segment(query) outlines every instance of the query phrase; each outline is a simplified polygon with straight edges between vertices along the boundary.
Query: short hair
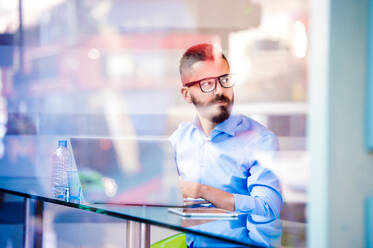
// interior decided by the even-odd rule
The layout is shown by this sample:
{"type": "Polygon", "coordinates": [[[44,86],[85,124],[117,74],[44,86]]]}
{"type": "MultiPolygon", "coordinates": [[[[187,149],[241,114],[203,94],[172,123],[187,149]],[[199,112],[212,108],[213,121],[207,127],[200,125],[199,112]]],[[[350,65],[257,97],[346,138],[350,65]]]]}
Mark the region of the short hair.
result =
{"type": "Polygon", "coordinates": [[[211,60],[212,62],[215,58],[216,53],[218,50],[218,54],[221,54],[221,58],[223,58],[227,63],[229,67],[229,63],[227,59],[223,53],[217,49],[212,45],[210,44],[204,43],[202,44],[198,44],[188,48],[181,58],[179,68],[180,76],[195,63],[199,61],[206,61],[211,60]]]}

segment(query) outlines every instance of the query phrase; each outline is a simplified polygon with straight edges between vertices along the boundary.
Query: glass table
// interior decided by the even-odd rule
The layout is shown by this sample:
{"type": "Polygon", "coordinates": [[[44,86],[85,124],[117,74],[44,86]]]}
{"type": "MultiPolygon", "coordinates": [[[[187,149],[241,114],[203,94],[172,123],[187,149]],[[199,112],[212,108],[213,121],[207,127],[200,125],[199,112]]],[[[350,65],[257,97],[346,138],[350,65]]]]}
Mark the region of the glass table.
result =
{"type": "Polygon", "coordinates": [[[305,223],[298,223],[245,213],[240,214],[237,218],[223,219],[202,219],[184,218],[169,212],[168,207],[134,206],[130,206],[99,204],[77,203],[60,200],[54,198],[47,192],[43,188],[47,179],[37,178],[32,178],[0,177],[0,193],[14,195],[22,198],[24,202],[24,222],[23,243],[24,247],[41,247],[43,236],[43,213],[45,204],[50,204],[62,206],[71,209],[78,209],[112,217],[118,220],[126,223],[125,243],[125,247],[150,247],[150,232],[151,226],[157,226],[186,233],[186,240],[189,247],[276,247],[285,246],[289,247],[296,246],[305,246],[305,223]]]}

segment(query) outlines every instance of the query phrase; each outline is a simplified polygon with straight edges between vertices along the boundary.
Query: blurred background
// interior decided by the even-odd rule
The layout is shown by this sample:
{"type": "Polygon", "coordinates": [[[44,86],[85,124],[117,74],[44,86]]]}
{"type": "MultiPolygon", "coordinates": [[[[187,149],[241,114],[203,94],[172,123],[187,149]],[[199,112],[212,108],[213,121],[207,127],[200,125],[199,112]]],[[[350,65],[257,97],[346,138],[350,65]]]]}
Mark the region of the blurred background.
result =
{"type": "MultiPolygon", "coordinates": [[[[118,137],[148,137],[157,138],[168,137],[177,127],[179,123],[192,120],[194,113],[193,107],[185,103],[181,96],[178,64],[183,51],[194,44],[208,42],[220,47],[229,59],[232,72],[238,73],[238,81],[235,90],[236,110],[254,118],[274,132],[279,138],[281,151],[280,158],[273,168],[281,178],[286,202],[305,203],[308,169],[306,145],[307,91],[308,2],[299,0],[270,0],[260,1],[236,0],[234,5],[222,0],[194,1],[143,0],[139,1],[93,0],[54,0],[35,2],[28,0],[11,1],[0,0],[1,85],[0,135],[34,135],[38,136],[85,137],[109,136],[118,137]]],[[[42,157],[32,156],[37,146],[20,145],[17,152],[34,160],[36,175],[40,175],[48,170],[37,165],[42,157]]],[[[5,137],[0,150],[0,157],[5,156],[5,137]]]]}
{"type": "MultiPolygon", "coordinates": [[[[186,104],[180,94],[179,59],[187,48],[198,43],[211,43],[221,48],[230,61],[231,71],[238,74],[238,81],[235,87],[235,106],[238,111],[255,119],[270,129],[279,137],[280,149],[279,159],[271,166],[281,180],[285,204],[282,215],[283,219],[304,223],[307,198],[308,162],[306,125],[307,121],[307,95],[308,13],[308,4],[306,0],[235,0],[233,5],[230,1],[218,0],[155,0],[124,1],[114,0],[54,0],[42,1],[22,0],[16,1],[0,0],[0,166],[1,176],[27,176],[48,177],[51,173],[50,156],[56,148],[58,139],[74,137],[120,137],[162,139],[168,137],[181,122],[190,121],[194,114],[193,106],[186,104]]],[[[53,238],[66,246],[68,242],[62,237],[72,235],[62,231],[53,238]]],[[[60,216],[56,207],[50,206],[51,216],[60,216]]],[[[305,244],[305,237],[293,244],[305,244]]]]}
{"type": "MultiPolygon", "coordinates": [[[[363,137],[362,124],[364,74],[365,56],[365,47],[366,20],[368,0],[354,3],[330,1],[285,0],[237,0],[233,1],[219,0],[136,0],[46,0],[37,2],[30,0],[0,0],[0,171],[2,176],[31,176],[46,177],[50,176],[49,157],[57,147],[57,139],[75,137],[122,137],[138,139],[165,139],[183,122],[190,121],[194,114],[193,106],[186,104],[180,94],[179,60],[186,48],[198,43],[211,43],[221,48],[230,61],[231,71],[238,74],[238,81],[235,87],[235,110],[253,118],[269,128],[279,137],[280,151],[277,161],[271,166],[281,180],[284,199],[283,219],[300,223],[308,222],[306,207],[309,202],[310,168],[310,136],[308,124],[314,123],[312,150],[323,139],[331,150],[329,162],[312,164],[321,172],[314,179],[313,185],[322,192],[328,192],[332,197],[322,196],[328,199],[327,213],[314,211],[314,215],[334,222],[335,240],[345,235],[363,235],[363,197],[373,193],[371,183],[361,171],[371,172],[370,167],[358,167],[350,177],[348,165],[355,164],[367,165],[371,158],[353,149],[364,148],[352,135],[356,130],[363,137]],[[318,38],[313,47],[318,49],[321,42],[331,49],[313,54],[314,69],[320,64],[313,76],[320,84],[309,85],[310,23],[311,11],[316,17],[314,37],[318,38]],[[325,90],[321,79],[328,61],[331,94],[325,90]],[[345,204],[340,188],[346,184],[348,194],[357,196],[345,204]],[[329,130],[326,134],[316,124],[326,122],[330,119],[329,130]],[[356,203],[360,207],[358,216],[345,214],[356,211],[351,204],[356,203]],[[326,31],[319,27],[326,27],[330,7],[330,30],[326,31]],[[343,128],[352,134],[339,140],[343,128]],[[314,121],[309,121],[309,110],[317,113],[314,121]],[[356,121],[356,129],[346,122],[346,118],[356,121]],[[359,226],[354,233],[348,223],[355,223],[359,226]],[[314,96],[314,102],[310,104],[309,95],[314,96]],[[314,93],[310,93],[310,87],[314,87],[314,93]],[[344,178],[352,179],[347,184],[344,178]]],[[[296,246],[305,246],[305,238],[293,241],[296,246]]],[[[346,244],[354,244],[357,238],[350,238],[346,244]]],[[[311,154],[318,159],[319,152],[311,154]]],[[[339,247],[336,240],[331,246],[339,247]]]]}

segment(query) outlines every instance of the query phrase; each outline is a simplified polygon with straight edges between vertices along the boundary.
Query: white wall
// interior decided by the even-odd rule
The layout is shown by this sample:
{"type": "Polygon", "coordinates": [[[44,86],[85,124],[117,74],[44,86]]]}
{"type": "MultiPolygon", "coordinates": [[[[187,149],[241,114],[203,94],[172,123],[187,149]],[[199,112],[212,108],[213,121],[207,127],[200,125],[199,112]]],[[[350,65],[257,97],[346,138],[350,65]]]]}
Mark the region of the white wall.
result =
{"type": "Polygon", "coordinates": [[[310,204],[308,209],[309,227],[309,247],[364,247],[364,201],[367,196],[373,196],[373,154],[367,153],[364,147],[364,118],[366,50],[366,43],[368,0],[312,0],[311,5],[311,25],[310,88],[310,98],[309,145],[311,156],[310,204]]]}

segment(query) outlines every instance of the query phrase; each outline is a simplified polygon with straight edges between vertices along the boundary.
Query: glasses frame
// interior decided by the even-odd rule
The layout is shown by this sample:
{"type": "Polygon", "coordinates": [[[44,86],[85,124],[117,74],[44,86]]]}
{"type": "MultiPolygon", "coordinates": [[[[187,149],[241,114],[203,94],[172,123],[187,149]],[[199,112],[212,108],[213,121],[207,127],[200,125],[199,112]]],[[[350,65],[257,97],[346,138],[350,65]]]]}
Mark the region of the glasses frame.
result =
{"type": "Polygon", "coordinates": [[[200,90],[204,93],[208,93],[212,92],[216,89],[217,85],[217,82],[219,82],[220,86],[223,88],[232,88],[235,84],[234,82],[233,85],[228,87],[222,85],[221,81],[221,77],[222,78],[226,76],[233,76],[236,74],[230,73],[226,74],[225,74],[215,77],[209,77],[205,78],[195,81],[189,82],[184,85],[186,87],[190,87],[198,83],[200,87],[200,90]],[[214,79],[215,83],[215,85],[213,89],[209,91],[205,91],[203,90],[201,85],[200,82],[205,80],[209,80],[210,79],[214,79]]]}

